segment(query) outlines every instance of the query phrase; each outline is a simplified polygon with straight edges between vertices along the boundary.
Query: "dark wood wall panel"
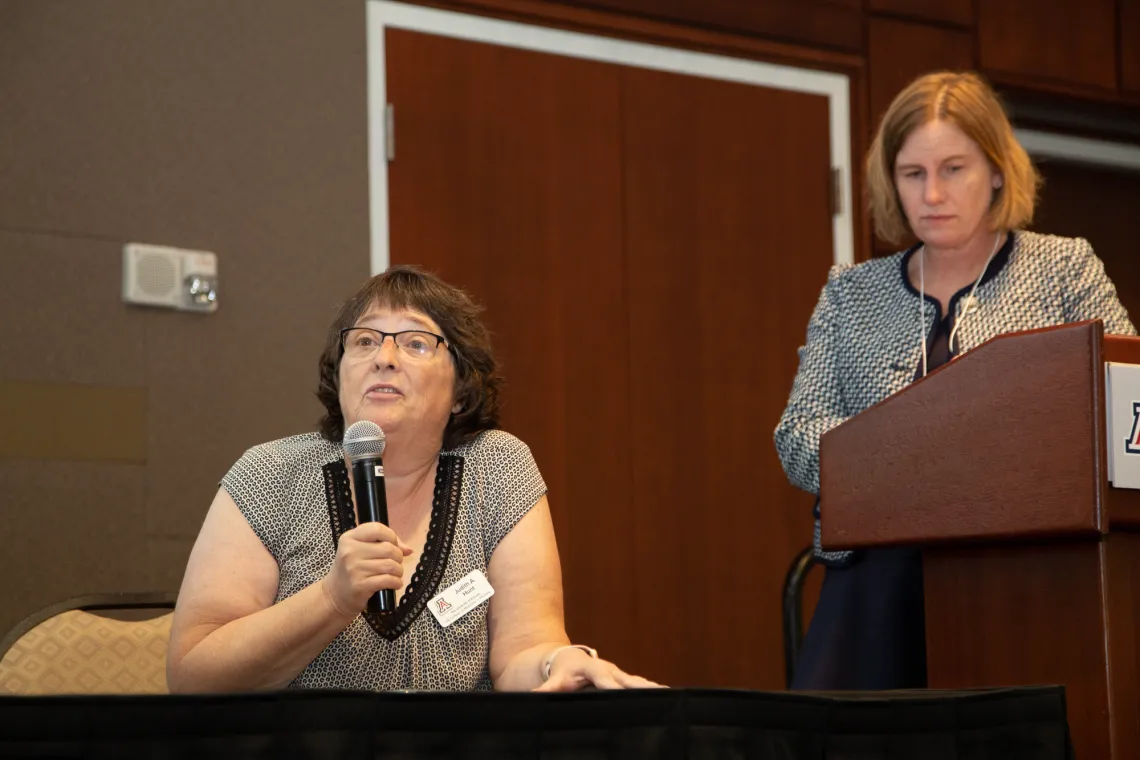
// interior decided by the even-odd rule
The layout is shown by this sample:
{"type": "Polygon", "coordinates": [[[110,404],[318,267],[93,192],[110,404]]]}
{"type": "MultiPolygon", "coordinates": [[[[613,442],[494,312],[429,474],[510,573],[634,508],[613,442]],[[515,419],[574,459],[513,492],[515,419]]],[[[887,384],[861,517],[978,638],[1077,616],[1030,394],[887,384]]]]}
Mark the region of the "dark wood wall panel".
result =
{"type": "Polygon", "coordinates": [[[874,13],[890,13],[903,15],[926,21],[968,26],[975,24],[975,2],[984,2],[984,0],[868,0],[867,5],[868,10],[874,13]]]}
{"type": "Polygon", "coordinates": [[[868,22],[868,64],[870,75],[870,94],[872,125],[876,128],[894,97],[916,77],[929,72],[942,69],[969,69],[973,67],[973,35],[968,32],[885,18],[871,17],[868,22]]]}
{"type": "Polygon", "coordinates": [[[563,4],[569,4],[600,8],[611,11],[626,13],[633,13],[650,17],[673,19],[683,16],[682,7],[684,0],[598,0],[594,2],[575,2],[575,0],[568,0],[563,4]]]}
{"type": "Polygon", "coordinates": [[[560,4],[589,7],[694,25],[698,27],[722,29],[739,34],[754,34],[770,38],[797,42],[828,49],[854,52],[862,49],[862,0],[766,0],[762,3],[737,0],[622,0],[566,0],[560,4]]]}
{"type": "Polygon", "coordinates": [[[809,535],[810,497],[789,487],[771,445],[771,433],[785,402],[795,365],[795,350],[832,258],[827,192],[828,105],[823,97],[627,69],[624,116],[632,352],[631,404],[639,598],[632,600],[644,625],[670,633],[644,639],[642,655],[674,664],[678,684],[775,688],[782,684],[779,589],[787,564],[809,535]]]}
{"type": "Polygon", "coordinates": [[[1132,94],[1140,96],[1140,0],[1119,0],[1119,39],[1121,62],[1121,87],[1132,94]]]}
{"type": "Polygon", "coordinates": [[[1135,210],[1140,207],[1140,172],[1051,160],[1039,160],[1038,165],[1044,180],[1034,229],[1053,234],[1086,238],[1104,262],[1106,271],[1115,284],[1119,296],[1135,324],[1140,318],[1140,259],[1136,255],[1133,241],[1136,235],[1135,210]]]}
{"type": "Polygon", "coordinates": [[[683,19],[703,25],[729,29],[735,32],[754,33],[845,51],[859,51],[862,47],[862,10],[847,3],[824,2],[820,0],[767,0],[763,2],[741,2],[737,0],[682,0],[683,19]]]}
{"type": "Polygon", "coordinates": [[[1020,92],[1070,96],[1140,109],[1140,41],[1138,0],[971,0],[865,0],[785,0],[753,2],[742,0],[556,0],[419,0],[419,2],[563,27],[701,49],[712,49],[777,62],[861,73],[861,59],[870,55],[865,23],[872,18],[896,18],[969,34],[976,59],[971,63],[1003,86],[1016,87],[1020,92]]]}
{"type": "Polygon", "coordinates": [[[1117,88],[1116,25],[1116,0],[985,0],[979,3],[978,34],[981,67],[989,71],[1008,74],[1020,79],[1051,81],[1065,85],[1110,92],[1117,88]]]}

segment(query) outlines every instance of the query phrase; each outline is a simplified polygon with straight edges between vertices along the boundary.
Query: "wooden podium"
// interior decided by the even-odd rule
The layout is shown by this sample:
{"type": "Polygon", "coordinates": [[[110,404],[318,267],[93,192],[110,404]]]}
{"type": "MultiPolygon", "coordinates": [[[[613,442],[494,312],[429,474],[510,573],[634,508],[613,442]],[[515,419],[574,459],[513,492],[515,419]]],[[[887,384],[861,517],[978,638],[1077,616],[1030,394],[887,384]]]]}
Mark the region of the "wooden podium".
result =
{"type": "Polygon", "coordinates": [[[820,488],[824,548],[839,549],[899,545],[922,546],[923,554],[929,687],[934,688],[1064,684],[1073,745],[1080,760],[1140,758],[1140,490],[1116,489],[1108,483],[1105,405],[1105,361],[1140,364],[1140,339],[1105,335],[1099,321],[999,336],[822,436],[820,488]]]}

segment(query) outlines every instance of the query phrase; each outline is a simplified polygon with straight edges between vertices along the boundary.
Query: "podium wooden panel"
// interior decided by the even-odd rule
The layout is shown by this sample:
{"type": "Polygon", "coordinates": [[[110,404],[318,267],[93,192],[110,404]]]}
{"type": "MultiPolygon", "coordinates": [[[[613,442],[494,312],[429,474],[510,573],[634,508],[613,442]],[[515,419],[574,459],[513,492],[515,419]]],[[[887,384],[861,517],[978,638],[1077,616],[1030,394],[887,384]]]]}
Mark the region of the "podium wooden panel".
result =
{"type": "Polygon", "coordinates": [[[1077,758],[1140,758],[1140,491],[1112,488],[1107,479],[1104,362],[1140,363],[1140,339],[1104,335],[1100,321],[999,336],[823,435],[820,473],[823,544],[830,549],[907,545],[923,547],[928,674],[932,689],[1054,683],[1066,686],[1070,724],[1077,758]]]}

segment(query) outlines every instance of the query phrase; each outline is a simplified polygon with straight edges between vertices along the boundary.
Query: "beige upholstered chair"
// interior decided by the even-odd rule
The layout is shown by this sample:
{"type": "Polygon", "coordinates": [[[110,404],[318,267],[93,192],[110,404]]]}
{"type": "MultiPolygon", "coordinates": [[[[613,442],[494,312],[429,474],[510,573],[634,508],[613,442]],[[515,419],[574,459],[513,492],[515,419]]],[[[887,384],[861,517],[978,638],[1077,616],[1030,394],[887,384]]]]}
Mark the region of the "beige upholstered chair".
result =
{"type": "Polygon", "coordinates": [[[0,643],[0,694],[151,694],[168,692],[165,671],[167,646],[175,594],[108,594],[70,599],[35,613],[16,626],[0,643]]]}

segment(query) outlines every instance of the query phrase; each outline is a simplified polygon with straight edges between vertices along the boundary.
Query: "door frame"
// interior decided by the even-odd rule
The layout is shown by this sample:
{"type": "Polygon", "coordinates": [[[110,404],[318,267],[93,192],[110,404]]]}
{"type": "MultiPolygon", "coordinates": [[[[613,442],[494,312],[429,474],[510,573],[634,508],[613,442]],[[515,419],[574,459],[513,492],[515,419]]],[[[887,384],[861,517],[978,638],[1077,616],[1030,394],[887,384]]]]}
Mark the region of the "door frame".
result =
{"type": "MultiPolygon", "coordinates": [[[[382,272],[390,265],[388,184],[389,116],[386,86],[385,31],[392,28],[555,55],[823,96],[828,100],[831,165],[839,177],[839,205],[832,219],[833,259],[836,264],[854,264],[855,256],[850,119],[850,80],[847,75],[631,41],[386,0],[370,0],[366,3],[368,143],[370,199],[370,262],[373,275],[382,272]]],[[[398,143],[394,139],[395,157],[398,161],[398,143]]]]}

